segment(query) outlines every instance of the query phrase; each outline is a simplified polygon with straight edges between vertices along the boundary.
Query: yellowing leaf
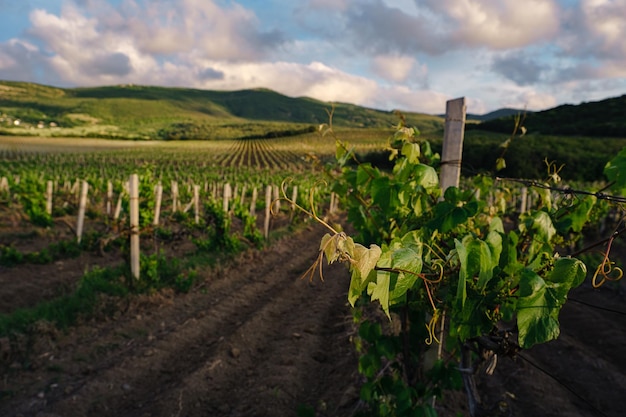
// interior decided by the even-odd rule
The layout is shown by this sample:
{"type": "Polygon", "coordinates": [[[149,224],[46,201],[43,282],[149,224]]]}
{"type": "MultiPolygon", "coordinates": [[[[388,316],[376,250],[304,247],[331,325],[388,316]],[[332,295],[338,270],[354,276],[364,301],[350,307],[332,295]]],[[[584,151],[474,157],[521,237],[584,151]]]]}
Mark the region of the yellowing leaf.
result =
{"type": "Polygon", "coordinates": [[[370,273],[374,268],[380,257],[382,252],[380,247],[374,244],[370,245],[369,249],[362,245],[355,243],[354,246],[354,251],[352,255],[353,263],[353,267],[357,269],[361,278],[361,282],[365,281],[370,273]]]}
{"type": "Polygon", "coordinates": [[[327,259],[328,264],[332,264],[334,262],[339,258],[338,245],[338,235],[331,236],[330,234],[325,234],[322,238],[320,246],[320,251],[323,251],[327,259]]]}
{"type": "Polygon", "coordinates": [[[367,292],[370,297],[372,301],[378,300],[383,310],[390,320],[389,307],[389,297],[391,277],[389,272],[382,271],[378,271],[376,275],[376,282],[370,282],[367,287],[367,292]]]}

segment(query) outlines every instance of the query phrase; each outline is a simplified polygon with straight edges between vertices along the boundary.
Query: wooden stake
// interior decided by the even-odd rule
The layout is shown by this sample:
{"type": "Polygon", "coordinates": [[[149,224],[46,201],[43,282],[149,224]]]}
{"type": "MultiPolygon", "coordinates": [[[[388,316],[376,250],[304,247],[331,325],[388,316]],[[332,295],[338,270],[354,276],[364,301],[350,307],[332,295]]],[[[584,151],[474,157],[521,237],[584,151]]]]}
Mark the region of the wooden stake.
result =
{"type": "Polygon", "coordinates": [[[177,181],[172,181],[171,184],[172,207],[172,212],[175,213],[178,209],[178,195],[179,197],[178,185],[177,181]]]}
{"type": "Polygon", "coordinates": [[[253,189],[251,201],[250,206],[250,214],[251,216],[255,216],[256,214],[256,203],[258,196],[258,194],[257,187],[254,187],[253,189]]]}
{"type": "MultiPolygon", "coordinates": [[[[447,101],[446,106],[446,119],[444,129],[444,137],[442,150],[442,154],[440,186],[442,191],[442,200],[446,189],[452,186],[459,187],[462,160],[462,156],[466,111],[465,98],[463,97],[447,101]]],[[[445,332],[446,311],[444,308],[442,315],[439,336],[440,342],[437,351],[437,359],[441,360],[443,353],[444,338],[445,332]]],[[[436,398],[432,397],[432,405],[434,408],[436,398]]]]}
{"type": "Polygon", "coordinates": [[[524,214],[525,213],[527,208],[528,194],[528,188],[526,187],[522,187],[521,191],[520,204],[519,210],[520,214],[524,214]]]}
{"type": "Polygon", "coordinates": [[[247,189],[247,187],[248,186],[244,185],[241,192],[239,204],[240,207],[243,207],[245,202],[245,197],[247,189]]]}
{"type": "Polygon", "coordinates": [[[277,214],[279,213],[281,204],[280,203],[280,198],[279,189],[277,185],[272,186],[273,194],[273,213],[277,214]]]}
{"type": "Polygon", "coordinates": [[[265,206],[265,210],[264,229],[264,235],[267,240],[269,238],[270,220],[271,215],[272,197],[272,191],[273,189],[271,185],[266,186],[265,206]]]}
{"type": "Polygon", "coordinates": [[[231,186],[228,182],[224,184],[223,195],[223,212],[228,214],[229,210],[229,203],[232,196],[232,191],[231,186]]]}
{"type": "Polygon", "coordinates": [[[464,133],[464,129],[466,113],[465,97],[460,98],[448,101],[446,105],[446,117],[444,129],[444,135],[442,151],[440,186],[443,194],[448,187],[453,186],[458,187],[460,178],[464,133]]]}
{"type": "Polygon", "coordinates": [[[113,186],[111,181],[107,181],[107,187],[106,208],[106,214],[109,218],[111,215],[112,204],[113,198],[113,186]]]}
{"type": "Polygon", "coordinates": [[[161,183],[158,183],[155,187],[155,211],[154,216],[153,223],[154,227],[159,225],[160,212],[162,200],[162,196],[163,188],[161,183]]]}
{"type": "Polygon", "coordinates": [[[52,208],[53,188],[53,183],[51,180],[47,181],[46,194],[46,210],[47,214],[51,215],[52,213],[52,208]]]}
{"type": "Polygon", "coordinates": [[[0,192],[9,192],[9,186],[7,177],[3,176],[0,180],[0,192]]]}
{"type": "Polygon", "coordinates": [[[199,192],[200,186],[198,185],[194,185],[193,188],[193,199],[194,213],[195,223],[198,224],[199,222],[199,192]]]}
{"type": "Polygon", "coordinates": [[[139,182],[137,174],[131,174],[129,183],[130,205],[130,247],[131,257],[130,261],[131,265],[131,274],[136,279],[140,279],[140,253],[139,230],[139,182]]]}
{"type": "Polygon", "coordinates": [[[295,185],[292,190],[292,194],[291,198],[292,202],[290,207],[291,211],[290,216],[290,220],[294,220],[293,219],[295,215],[296,206],[298,194],[298,187],[299,186],[295,185]]]}
{"type": "Polygon", "coordinates": [[[78,216],[77,226],[76,230],[78,243],[80,243],[82,238],[83,229],[85,213],[87,201],[88,188],[89,186],[86,181],[82,181],[82,186],[80,192],[80,196],[78,216]]]}

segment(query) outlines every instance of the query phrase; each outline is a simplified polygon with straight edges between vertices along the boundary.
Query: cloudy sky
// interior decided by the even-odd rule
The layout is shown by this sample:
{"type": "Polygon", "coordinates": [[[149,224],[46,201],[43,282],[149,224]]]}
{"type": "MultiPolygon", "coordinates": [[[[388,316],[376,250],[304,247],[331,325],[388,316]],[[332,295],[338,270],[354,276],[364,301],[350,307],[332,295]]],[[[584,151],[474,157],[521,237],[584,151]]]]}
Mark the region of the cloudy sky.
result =
{"type": "Polygon", "coordinates": [[[447,99],[466,96],[469,113],[485,113],[505,106],[541,110],[565,103],[575,104],[626,94],[626,0],[167,0],[0,0],[0,79],[30,81],[64,87],[104,85],[128,83],[226,90],[266,87],[290,96],[308,96],[327,101],[348,102],[385,110],[397,109],[442,114],[447,99]]]}

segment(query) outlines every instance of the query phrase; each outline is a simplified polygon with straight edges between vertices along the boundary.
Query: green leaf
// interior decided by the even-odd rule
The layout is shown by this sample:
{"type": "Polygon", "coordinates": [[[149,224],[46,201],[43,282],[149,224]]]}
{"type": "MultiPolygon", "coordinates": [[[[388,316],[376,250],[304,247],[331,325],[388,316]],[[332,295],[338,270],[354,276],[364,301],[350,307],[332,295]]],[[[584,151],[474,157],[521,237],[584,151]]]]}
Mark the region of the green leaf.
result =
{"type": "Polygon", "coordinates": [[[491,251],[487,243],[478,239],[474,239],[468,249],[469,252],[468,257],[468,261],[471,261],[471,265],[467,268],[471,267],[472,271],[477,270],[478,276],[478,280],[477,285],[480,291],[484,290],[484,289],[493,276],[493,270],[496,264],[493,259],[491,251]]]}
{"type": "Polygon", "coordinates": [[[367,292],[370,297],[372,301],[378,300],[383,310],[390,320],[389,307],[389,301],[391,278],[391,273],[384,271],[377,271],[376,276],[376,282],[369,282],[367,288],[367,292]]]}
{"type": "Polygon", "coordinates": [[[415,168],[414,174],[418,185],[423,187],[428,190],[439,187],[439,179],[436,171],[433,167],[423,164],[417,164],[415,168]]]}
{"type": "Polygon", "coordinates": [[[370,282],[376,278],[376,274],[375,270],[370,271],[370,273],[366,276],[362,276],[357,268],[353,267],[351,271],[352,272],[350,284],[348,292],[348,300],[352,307],[354,307],[355,303],[361,296],[367,287],[370,282]]]}
{"type": "Polygon", "coordinates": [[[582,261],[574,258],[559,258],[555,263],[554,268],[551,272],[548,278],[552,288],[554,288],[557,299],[564,303],[567,297],[567,293],[571,289],[581,285],[585,278],[587,273],[586,266],[582,261]]]}
{"type": "Polygon", "coordinates": [[[540,188],[538,189],[537,190],[537,194],[538,193],[542,203],[548,210],[551,210],[552,206],[552,198],[551,191],[547,188],[540,188]]]}
{"type": "Polygon", "coordinates": [[[579,200],[578,203],[573,206],[569,206],[559,211],[563,213],[556,225],[557,229],[564,234],[570,231],[576,232],[580,232],[585,224],[589,221],[589,216],[597,200],[596,196],[588,196],[579,200]]]}
{"type": "Polygon", "coordinates": [[[358,186],[362,186],[374,176],[375,177],[381,176],[377,169],[372,167],[370,163],[364,163],[359,165],[356,171],[356,183],[358,186]]]}
{"type": "Polygon", "coordinates": [[[500,234],[504,234],[504,228],[502,220],[498,217],[493,217],[495,218],[492,218],[489,224],[489,231],[492,232],[496,232],[500,234]]]}
{"type": "Polygon", "coordinates": [[[560,258],[555,261],[555,265],[553,269],[545,280],[529,269],[524,269],[520,281],[520,288],[517,306],[517,320],[519,331],[519,343],[522,348],[529,348],[535,344],[546,342],[557,338],[560,332],[558,318],[561,307],[565,302],[570,289],[581,284],[586,276],[586,266],[580,261],[573,258],[560,258]]]}
{"type": "Polygon", "coordinates": [[[506,168],[506,163],[504,158],[497,158],[496,163],[496,171],[500,171],[506,168]]]}
{"type": "Polygon", "coordinates": [[[382,251],[378,245],[372,244],[369,249],[357,243],[354,246],[354,253],[351,255],[354,262],[352,266],[358,271],[362,283],[366,280],[370,273],[374,268],[380,258],[382,251]]]}
{"type": "Polygon", "coordinates": [[[391,264],[393,269],[400,271],[394,287],[390,295],[392,301],[402,298],[406,293],[410,289],[414,286],[416,281],[420,279],[419,274],[421,273],[423,265],[422,258],[422,246],[419,245],[401,247],[391,252],[391,264]]]}
{"type": "Polygon", "coordinates": [[[406,142],[402,147],[401,154],[405,156],[410,163],[413,164],[419,163],[420,152],[420,148],[419,144],[406,142]]]}
{"type": "Polygon", "coordinates": [[[617,156],[610,161],[605,165],[604,172],[609,181],[614,182],[612,188],[622,195],[626,195],[626,147],[619,152],[617,156]]]}
{"type": "Polygon", "coordinates": [[[457,286],[456,302],[463,308],[467,295],[466,283],[467,279],[467,261],[468,253],[464,245],[457,239],[455,239],[455,246],[460,263],[459,280],[457,286]]]}
{"type": "Polygon", "coordinates": [[[500,258],[503,248],[503,242],[502,235],[498,232],[494,231],[490,231],[486,238],[486,242],[489,247],[491,253],[492,259],[492,267],[494,268],[499,264],[500,258]]]}
{"type": "Polygon", "coordinates": [[[483,291],[488,283],[492,278],[494,269],[498,264],[502,246],[500,234],[493,232],[488,236],[494,248],[495,253],[490,249],[490,244],[480,239],[475,238],[470,235],[466,236],[461,242],[455,241],[455,246],[459,255],[459,260],[461,264],[461,271],[463,272],[465,280],[471,279],[477,276],[478,278],[476,284],[479,291],[483,291]],[[460,252],[458,248],[462,248],[460,252]]]}
{"type": "Polygon", "coordinates": [[[371,195],[374,202],[380,206],[383,211],[387,211],[390,206],[392,195],[391,191],[389,178],[385,177],[380,177],[372,180],[371,191],[371,195]]]}
{"type": "Polygon", "coordinates": [[[517,321],[519,332],[518,336],[520,347],[527,349],[536,344],[555,339],[559,336],[560,332],[558,318],[559,307],[551,292],[542,278],[534,272],[524,268],[520,283],[520,295],[517,305],[517,321]]]}
{"type": "Polygon", "coordinates": [[[334,262],[338,259],[340,255],[340,251],[338,249],[339,236],[337,235],[332,236],[328,233],[323,236],[321,241],[320,248],[324,253],[326,257],[328,264],[332,264],[334,262]]]}
{"type": "Polygon", "coordinates": [[[550,217],[549,214],[544,211],[538,211],[533,214],[530,218],[530,222],[526,224],[530,226],[528,229],[534,232],[533,238],[540,238],[542,242],[549,242],[556,233],[556,230],[550,217]]]}

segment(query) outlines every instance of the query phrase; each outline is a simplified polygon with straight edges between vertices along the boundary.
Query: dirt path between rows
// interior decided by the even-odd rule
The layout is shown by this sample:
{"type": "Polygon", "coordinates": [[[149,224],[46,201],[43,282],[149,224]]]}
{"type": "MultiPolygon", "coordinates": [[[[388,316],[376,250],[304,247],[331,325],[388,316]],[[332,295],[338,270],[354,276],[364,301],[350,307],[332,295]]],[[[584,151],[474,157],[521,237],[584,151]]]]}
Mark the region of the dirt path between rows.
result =
{"type": "MultiPolygon", "coordinates": [[[[266,417],[299,416],[297,409],[315,410],[315,416],[351,416],[359,406],[359,377],[351,340],[354,333],[350,308],[345,299],[350,277],[342,264],[325,269],[325,282],[299,279],[316,259],[320,239],[325,231],[319,226],[309,226],[261,251],[246,251],[232,266],[205,272],[203,285],[188,294],[163,293],[135,298],[130,304],[116,305],[123,313],[104,321],[105,315],[62,334],[50,326],[40,325],[38,339],[25,343],[29,348],[29,361],[9,364],[3,371],[0,390],[9,394],[0,400],[0,416],[14,417],[131,416],[163,416],[266,417]]],[[[483,399],[487,404],[507,403],[500,415],[558,417],[616,417],[624,415],[626,402],[626,294],[623,285],[593,289],[587,284],[574,291],[561,316],[561,337],[556,341],[523,352],[516,360],[500,358],[494,377],[478,379],[483,399]]],[[[436,405],[441,417],[468,415],[464,393],[455,393],[436,405]]]]}
{"type": "Polygon", "coordinates": [[[116,321],[83,324],[64,336],[52,330],[42,329],[42,336],[34,348],[36,355],[28,370],[12,369],[4,377],[2,390],[12,392],[12,398],[0,404],[0,415],[7,416],[292,416],[299,407],[308,406],[327,415],[343,415],[358,395],[355,388],[356,382],[356,364],[350,341],[351,317],[347,303],[348,273],[342,266],[327,269],[324,282],[299,279],[314,261],[323,231],[318,227],[310,227],[262,252],[252,251],[241,257],[236,265],[221,274],[207,276],[203,287],[187,295],[161,294],[140,299],[116,321]]]}

